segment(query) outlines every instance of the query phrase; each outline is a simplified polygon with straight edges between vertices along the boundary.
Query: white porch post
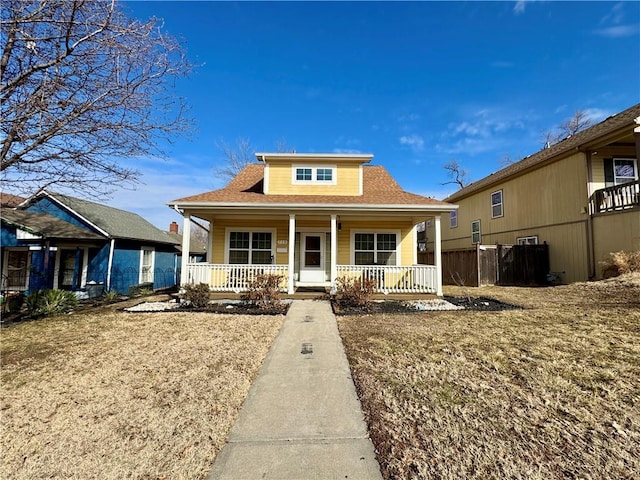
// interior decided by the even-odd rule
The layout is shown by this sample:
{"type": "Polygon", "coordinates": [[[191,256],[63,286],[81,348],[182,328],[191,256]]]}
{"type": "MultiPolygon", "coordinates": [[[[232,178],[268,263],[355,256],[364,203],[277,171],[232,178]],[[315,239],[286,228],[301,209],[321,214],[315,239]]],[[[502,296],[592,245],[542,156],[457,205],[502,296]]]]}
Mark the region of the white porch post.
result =
{"type": "Polygon", "coordinates": [[[336,284],[337,272],[337,215],[333,214],[332,213],[331,217],[330,256],[330,273],[331,291],[333,292],[335,288],[336,284]]]}
{"type": "Polygon", "coordinates": [[[182,249],[181,268],[181,285],[185,285],[189,283],[188,274],[188,267],[190,247],[191,215],[185,212],[183,216],[182,249]]]}
{"type": "Polygon", "coordinates": [[[435,228],[434,251],[434,264],[436,267],[436,293],[439,297],[443,295],[442,286],[442,271],[441,248],[441,215],[437,214],[435,217],[435,228]]]}
{"type": "Polygon", "coordinates": [[[295,250],[295,231],[296,225],[295,218],[295,214],[289,214],[289,229],[288,252],[288,294],[294,294],[294,268],[295,262],[294,258],[295,250]]]}
{"type": "Polygon", "coordinates": [[[213,263],[213,241],[214,225],[214,221],[210,219],[209,230],[207,236],[207,241],[206,262],[209,263],[213,263]]]}

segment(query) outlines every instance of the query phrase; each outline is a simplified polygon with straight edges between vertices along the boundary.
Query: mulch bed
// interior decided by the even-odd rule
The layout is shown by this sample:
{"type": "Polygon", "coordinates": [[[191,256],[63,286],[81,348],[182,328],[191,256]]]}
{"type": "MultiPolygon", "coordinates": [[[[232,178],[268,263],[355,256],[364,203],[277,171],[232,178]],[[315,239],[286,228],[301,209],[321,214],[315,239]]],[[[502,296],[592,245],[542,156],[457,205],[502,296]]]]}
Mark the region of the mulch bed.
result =
{"type": "MultiPolygon", "coordinates": [[[[332,300],[332,307],[335,315],[358,315],[381,314],[406,314],[423,313],[426,311],[435,312],[438,310],[422,310],[412,307],[407,301],[386,300],[379,302],[371,302],[368,307],[356,307],[342,304],[332,300]]],[[[477,311],[498,311],[518,309],[522,309],[522,307],[502,302],[494,299],[483,297],[474,298],[446,296],[442,298],[454,305],[462,307],[466,310],[477,311]]]]}

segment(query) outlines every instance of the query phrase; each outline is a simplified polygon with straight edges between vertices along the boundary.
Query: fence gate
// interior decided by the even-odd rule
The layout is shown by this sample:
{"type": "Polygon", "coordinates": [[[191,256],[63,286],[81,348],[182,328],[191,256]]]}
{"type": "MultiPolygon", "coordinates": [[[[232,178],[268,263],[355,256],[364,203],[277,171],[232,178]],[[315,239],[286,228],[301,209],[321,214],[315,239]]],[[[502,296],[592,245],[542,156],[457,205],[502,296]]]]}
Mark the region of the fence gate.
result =
{"type": "Polygon", "coordinates": [[[539,245],[496,245],[498,262],[497,281],[498,285],[522,286],[533,285],[545,285],[547,282],[547,275],[549,272],[549,253],[547,244],[539,245]]]}

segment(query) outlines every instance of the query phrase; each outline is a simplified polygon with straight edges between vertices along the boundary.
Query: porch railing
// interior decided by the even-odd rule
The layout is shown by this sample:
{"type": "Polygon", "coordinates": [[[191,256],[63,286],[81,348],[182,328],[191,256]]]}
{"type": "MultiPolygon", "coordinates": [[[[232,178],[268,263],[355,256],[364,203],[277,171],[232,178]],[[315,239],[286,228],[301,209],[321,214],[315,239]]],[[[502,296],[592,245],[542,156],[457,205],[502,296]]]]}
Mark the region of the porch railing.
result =
{"type": "Polygon", "coordinates": [[[367,278],[374,281],[376,291],[382,293],[437,293],[437,271],[435,266],[427,265],[396,266],[378,265],[337,265],[337,271],[338,277],[344,277],[367,278]]]}
{"type": "Polygon", "coordinates": [[[590,213],[592,214],[616,211],[627,209],[640,206],[640,180],[633,182],[609,187],[595,191],[591,197],[589,203],[590,213]]]}
{"type": "Polygon", "coordinates": [[[281,275],[283,278],[280,284],[280,291],[287,291],[288,265],[241,265],[198,263],[189,263],[187,266],[187,283],[192,284],[204,283],[209,285],[211,291],[220,292],[234,292],[238,293],[247,290],[251,282],[259,275],[281,275]]]}

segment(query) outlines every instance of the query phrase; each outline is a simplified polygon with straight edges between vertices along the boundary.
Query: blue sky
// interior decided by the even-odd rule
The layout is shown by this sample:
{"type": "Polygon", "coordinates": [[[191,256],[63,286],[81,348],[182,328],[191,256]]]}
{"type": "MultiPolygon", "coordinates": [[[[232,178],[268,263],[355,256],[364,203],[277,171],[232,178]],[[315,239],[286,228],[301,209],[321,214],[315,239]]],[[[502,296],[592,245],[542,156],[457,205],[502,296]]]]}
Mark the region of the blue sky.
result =
{"type": "Polygon", "coordinates": [[[165,31],[183,40],[190,60],[197,66],[189,78],[179,81],[176,93],[187,98],[197,129],[190,139],[176,138],[174,143],[164,146],[168,159],[143,158],[135,161],[144,182],[135,192],[119,191],[108,204],[139,213],[161,229],[182,218],[165,205],[169,200],[220,188],[227,182],[215,176],[214,169],[226,162],[216,145],[221,139],[232,145],[238,137],[248,138],[257,151],[274,151],[280,142],[299,152],[346,152],[375,154],[372,164],[385,166],[405,190],[441,199],[456,190],[453,185],[441,185],[448,180],[443,165],[454,159],[469,171],[469,180],[477,180],[501,168],[506,155],[514,161],[541,149],[544,134],[582,109],[597,122],[640,101],[640,2],[286,2],[130,1],[123,4],[132,16],[144,19],[155,16],[165,19],[165,31]]]}

